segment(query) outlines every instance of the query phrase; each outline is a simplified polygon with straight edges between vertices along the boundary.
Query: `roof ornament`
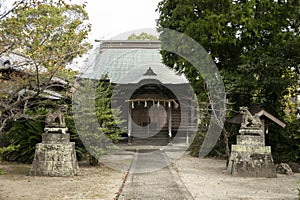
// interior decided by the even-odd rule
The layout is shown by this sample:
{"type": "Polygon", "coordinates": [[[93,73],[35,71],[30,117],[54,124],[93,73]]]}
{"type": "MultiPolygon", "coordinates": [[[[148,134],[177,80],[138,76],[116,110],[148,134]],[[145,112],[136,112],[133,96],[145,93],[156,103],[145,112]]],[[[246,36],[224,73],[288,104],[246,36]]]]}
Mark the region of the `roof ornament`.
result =
{"type": "Polygon", "coordinates": [[[145,76],[157,76],[156,72],[155,74],[151,67],[149,67],[145,74],[142,75],[145,76]]]}

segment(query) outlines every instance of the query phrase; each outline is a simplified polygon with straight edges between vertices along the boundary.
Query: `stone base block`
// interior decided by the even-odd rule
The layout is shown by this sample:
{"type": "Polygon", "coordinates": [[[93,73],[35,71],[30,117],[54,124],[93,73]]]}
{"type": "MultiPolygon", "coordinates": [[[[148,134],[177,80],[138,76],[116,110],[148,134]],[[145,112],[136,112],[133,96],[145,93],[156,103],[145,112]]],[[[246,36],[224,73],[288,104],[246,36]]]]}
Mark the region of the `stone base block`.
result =
{"type": "Polygon", "coordinates": [[[273,178],[277,177],[275,168],[273,160],[271,153],[271,148],[268,146],[258,146],[236,145],[232,145],[232,150],[228,165],[228,173],[234,176],[249,177],[264,177],[273,178]]]}
{"type": "Polygon", "coordinates": [[[75,144],[76,143],[70,142],[69,143],[55,144],[38,143],[36,146],[35,155],[29,174],[33,176],[73,176],[77,174],[78,170],[78,164],[76,159],[75,144]]]}
{"type": "Polygon", "coordinates": [[[246,145],[265,146],[265,144],[264,137],[257,135],[237,135],[237,145],[246,145]]]}
{"type": "Polygon", "coordinates": [[[49,144],[65,143],[69,143],[70,139],[70,134],[66,133],[68,134],[56,133],[43,133],[42,136],[42,143],[49,144]]]}

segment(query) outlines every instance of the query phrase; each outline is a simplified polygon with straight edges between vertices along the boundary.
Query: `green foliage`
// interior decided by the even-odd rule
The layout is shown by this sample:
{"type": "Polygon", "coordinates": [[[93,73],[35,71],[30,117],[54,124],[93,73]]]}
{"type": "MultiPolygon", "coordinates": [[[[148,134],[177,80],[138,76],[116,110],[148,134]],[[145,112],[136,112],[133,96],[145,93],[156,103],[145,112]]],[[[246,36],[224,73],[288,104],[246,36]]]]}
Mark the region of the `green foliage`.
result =
{"type": "Polygon", "coordinates": [[[68,128],[68,132],[70,135],[70,140],[71,142],[75,142],[75,148],[77,160],[80,160],[78,161],[85,159],[86,157],[87,152],[77,132],[74,121],[71,110],[71,106],[70,104],[68,115],[65,116],[66,124],[66,125],[68,128]]]}
{"type": "Polygon", "coordinates": [[[116,142],[120,139],[120,136],[124,130],[121,130],[118,125],[119,125],[124,122],[119,118],[120,112],[121,112],[119,108],[111,108],[111,101],[113,86],[110,82],[104,81],[100,81],[100,82],[96,90],[96,105],[95,103],[96,109],[96,115],[101,128],[100,128],[108,137],[111,141],[116,142]]]}
{"type": "MultiPolygon", "coordinates": [[[[39,106],[47,106],[47,109],[37,108],[34,112],[30,111],[33,116],[41,116],[40,118],[33,120],[20,120],[12,123],[10,129],[5,133],[1,135],[1,140],[4,146],[5,147],[0,148],[0,158],[1,158],[7,161],[26,163],[31,163],[34,156],[35,150],[35,145],[41,142],[43,130],[43,128],[45,125],[44,121],[45,115],[49,109],[52,113],[59,105],[67,103],[66,102],[60,101],[54,102],[54,101],[50,104],[42,104],[39,106]]],[[[86,159],[88,153],[83,144],[79,136],[78,136],[73,117],[71,114],[71,106],[69,106],[69,114],[65,116],[66,118],[66,124],[68,128],[68,132],[70,135],[71,142],[75,142],[75,146],[76,154],[78,160],[86,159]]]]}
{"type": "MultiPolygon", "coordinates": [[[[33,120],[20,120],[12,123],[10,129],[6,132],[1,135],[1,139],[4,147],[0,148],[0,157],[5,160],[8,161],[26,163],[31,163],[34,156],[35,150],[35,145],[40,142],[42,138],[43,128],[45,125],[44,121],[45,115],[49,109],[52,113],[59,105],[67,103],[66,102],[60,101],[54,102],[54,101],[50,104],[42,101],[40,106],[47,106],[47,109],[43,108],[37,108],[34,112],[30,109],[30,114],[34,116],[41,116],[40,118],[33,120]]],[[[75,142],[76,155],[78,160],[85,159],[87,152],[78,135],[75,126],[73,118],[70,109],[67,116],[66,114],[66,124],[68,128],[68,133],[70,134],[71,142],[75,142]]],[[[69,109],[72,107],[69,105],[69,109]]]]}
{"type": "Polygon", "coordinates": [[[193,140],[191,145],[189,147],[190,155],[196,157],[198,157],[199,156],[200,146],[199,144],[202,144],[204,140],[206,134],[207,133],[199,130],[195,135],[195,136],[194,140],[193,140]]]}
{"type": "Polygon", "coordinates": [[[18,50],[41,65],[48,68],[52,67],[63,67],[65,64],[71,62],[73,58],[86,52],[90,44],[82,42],[87,38],[88,33],[90,30],[90,25],[84,22],[88,19],[88,15],[84,9],[84,5],[67,4],[62,1],[39,0],[37,1],[30,0],[28,1],[18,1],[13,5],[18,5],[11,13],[0,22],[0,27],[6,27],[0,29],[0,33],[2,37],[0,37],[0,52],[7,50],[18,50]]]}
{"type": "MultiPolygon", "coordinates": [[[[285,1],[253,0],[243,1],[221,0],[222,1],[208,0],[163,0],[157,5],[160,16],[157,22],[158,29],[167,28],[181,32],[191,37],[204,47],[210,54],[221,73],[225,86],[228,100],[230,104],[230,110],[237,111],[240,106],[255,104],[264,104],[269,112],[280,118],[286,118],[285,115],[290,115],[292,111],[286,112],[287,103],[286,99],[294,95],[297,84],[297,77],[300,73],[298,66],[300,62],[300,21],[299,0],[285,1]]],[[[164,63],[178,71],[183,72],[191,83],[196,93],[206,102],[204,84],[200,74],[187,62],[182,58],[169,52],[163,51],[162,54],[164,63]]],[[[289,122],[286,129],[273,128],[269,135],[277,135],[270,139],[271,148],[281,155],[289,152],[288,148],[290,144],[294,145],[298,142],[291,138],[293,123],[289,122]],[[285,142],[283,150],[279,145],[285,142]]],[[[232,112],[228,116],[232,117],[236,113],[232,112]]],[[[177,48],[185,48],[184,45],[177,48]]],[[[232,137],[237,133],[231,133],[232,137]]]]}
{"type": "Polygon", "coordinates": [[[208,126],[210,119],[206,103],[199,103],[200,110],[199,117],[201,118],[201,122],[198,126],[198,129],[190,146],[189,147],[190,155],[195,156],[193,157],[198,157],[201,146],[200,144],[202,144],[206,135],[208,128],[208,126]]]}
{"type": "Polygon", "coordinates": [[[4,153],[14,151],[18,149],[19,147],[19,145],[16,146],[11,144],[8,146],[0,148],[0,155],[2,159],[4,153]]]}
{"type": "Polygon", "coordinates": [[[12,123],[12,127],[10,128],[8,132],[5,133],[9,139],[9,146],[1,150],[3,151],[2,156],[3,159],[9,161],[15,161],[25,163],[31,163],[33,159],[35,151],[35,145],[40,142],[41,142],[42,138],[44,123],[43,123],[39,121],[28,120],[26,121],[17,121],[12,123]]]}
{"type": "Polygon", "coordinates": [[[111,99],[113,86],[108,80],[104,79],[98,82],[95,82],[91,80],[81,80],[82,87],[80,89],[81,93],[80,96],[74,95],[74,102],[73,106],[75,114],[74,117],[78,133],[88,152],[88,156],[91,164],[97,164],[97,159],[107,153],[108,151],[113,150],[113,142],[117,142],[124,131],[118,127],[122,122],[119,117],[120,111],[118,108],[111,108],[111,99]]]}
{"type": "MultiPolygon", "coordinates": [[[[169,28],[184,33],[188,35],[197,41],[210,53],[222,74],[230,102],[234,103],[234,108],[252,103],[272,103],[276,108],[276,102],[279,106],[284,95],[287,93],[287,87],[295,83],[293,78],[290,80],[291,68],[295,68],[299,62],[299,54],[295,54],[288,51],[290,47],[295,41],[299,40],[299,28],[300,23],[298,19],[300,18],[299,5],[292,1],[285,2],[279,1],[267,1],[269,0],[257,1],[253,0],[247,1],[238,1],[224,0],[220,1],[206,0],[189,0],[191,1],[179,0],[173,1],[165,0],[159,3],[158,11],[161,13],[158,22],[159,28],[169,28]]],[[[184,70],[189,80],[193,83],[197,73],[190,70],[191,66],[181,58],[168,52],[164,52],[163,57],[166,64],[179,70],[184,70]]],[[[272,110],[280,113],[280,107],[272,110]]],[[[193,89],[199,90],[198,86],[193,89]]],[[[295,48],[299,52],[299,47],[295,48]]]]}
{"type": "Polygon", "coordinates": [[[158,38],[154,35],[149,34],[144,32],[143,32],[139,35],[134,34],[136,33],[131,34],[128,38],[128,40],[158,40],[158,38]]]}
{"type": "MultiPolygon", "coordinates": [[[[91,46],[86,40],[91,29],[91,25],[87,23],[88,17],[87,13],[84,9],[85,5],[68,4],[62,0],[55,1],[51,0],[18,0],[13,4],[12,9],[0,14],[0,56],[9,56],[13,53],[18,55],[24,59],[18,63],[14,59],[12,64],[13,68],[17,68],[19,73],[15,74],[10,74],[10,80],[6,81],[1,80],[0,111],[0,133],[5,130],[7,123],[24,118],[32,118],[24,115],[24,110],[28,109],[32,109],[39,104],[39,97],[46,89],[50,90],[57,87],[57,83],[53,78],[59,78],[71,82],[75,73],[65,68],[71,63],[73,59],[84,54],[91,46]]],[[[62,91],[62,95],[67,97],[66,91],[62,91]]]]}
{"type": "Polygon", "coordinates": [[[291,143],[287,144],[289,145],[287,146],[294,147],[296,148],[291,148],[286,152],[291,152],[287,155],[291,155],[290,156],[288,160],[291,160],[299,163],[300,161],[300,125],[299,120],[295,120],[291,123],[289,123],[290,127],[291,127],[289,132],[289,136],[291,143]]]}
{"type": "MultiPolygon", "coordinates": [[[[0,13],[0,56],[14,52],[20,53],[26,58],[26,62],[18,63],[11,63],[16,67],[22,69],[22,76],[11,76],[9,81],[1,81],[0,116],[0,133],[7,131],[0,136],[6,140],[0,145],[4,147],[2,157],[7,160],[22,162],[31,162],[33,157],[35,144],[41,141],[41,135],[43,131],[44,123],[44,117],[48,109],[53,110],[62,104],[70,103],[69,94],[69,90],[73,80],[75,72],[66,68],[67,65],[71,63],[73,59],[85,53],[91,46],[86,40],[91,27],[87,22],[88,16],[85,10],[85,4],[79,5],[68,3],[62,0],[55,1],[51,0],[18,0],[13,4],[12,9],[8,9],[7,12],[0,13]],[[55,91],[66,97],[61,100],[52,100],[45,98],[39,98],[45,89],[55,91]],[[58,84],[54,78],[58,78],[68,81],[69,85],[58,84]]],[[[76,150],[79,157],[83,155],[84,150],[76,131],[72,117],[67,117],[66,121],[71,134],[71,140],[76,142],[76,150]]]]}

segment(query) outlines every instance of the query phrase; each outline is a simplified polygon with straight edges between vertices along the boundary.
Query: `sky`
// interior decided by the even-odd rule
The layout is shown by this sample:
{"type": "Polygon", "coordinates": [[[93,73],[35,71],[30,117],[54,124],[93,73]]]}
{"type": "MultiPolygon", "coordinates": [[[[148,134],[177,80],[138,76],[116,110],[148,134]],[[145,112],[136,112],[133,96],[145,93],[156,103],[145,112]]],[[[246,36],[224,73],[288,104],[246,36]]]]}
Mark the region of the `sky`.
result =
{"type": "MultiPolygon", "coordinates": [[[[155,12],[158,4],[161,0],[65,0],[69,3],[76,3],[80,4],[86,1],[87,5],[86,10],[88,12],[90,20],[89,20],[92,25],[92,31],[88,39],[92,42],[96,39],[109,39],[114,36],[122,33],[136,29],[149,28],[156,28],[156,23],[155,21],[159,16],[158,12],[155,12]]],[[[14,1],[14,0],[0,0],[4,2],[9,8],[14,1]]]]}
{"type": "MultiPolygon", "coordinates": [[[[93,42],[96,39],[109,39],[119,34],[130,31],[135,29],[150,28],[155,28],[156,24],[155,20],[158,18],[159,14],[155,11],[160,0],[84,0],[88,3],[86,9],[89,15],[90,21],[92,25],[92,31],[89,36],[89,40],[93,42]]],[[[78,0],[79,2],[83,2],[83,0],[78,0]]]]}
{"type": "MultiPolygon", "coordinates": [[[[89,42],[95,47],[98,43],[95,42],[95,40],[119,39],[127,39],[128,35],[129,34],[125,34],[134,30],[141,29],[145,32],[156,34],[148,30],[156,28],[156,20],[159,16],[159,12],[155,12],[158,4],[161,0],[71,0],[71,3],[79,3],[87,2],[86,10],[89,16],[89,22],[92,26],[92,30],[89,36],[89,42]]],[[[81,58],[75,59],[71,66],[74,69],[81,69],[84,65],[84,60],[86,60],[89,55],[86,55],[81,58]]]]}
{"type": "MultiPolygon", "coordinates": [[[[123,33],[138,29],[150,28],[154,29],[156,26],[156,20],[159,16],[159,12],[155,12],[158,4],[161,0],[69,0],[68,3],[73,3],[80,4],[86,1],[87,5],[86,10],[89,16],[89,22],[92,26],[92,30],[89,36],[89,42],[96,46],[95,39],[102,40],[114,38],[115,39],[126,39],[128,38],[120,37],[116,37],[123,33]]],[[[4,2],[8,5],[12,4],[13,0],[7,0],[4,2]]],[[[74,62],[78,62],[77,60],[74,62]]]]}

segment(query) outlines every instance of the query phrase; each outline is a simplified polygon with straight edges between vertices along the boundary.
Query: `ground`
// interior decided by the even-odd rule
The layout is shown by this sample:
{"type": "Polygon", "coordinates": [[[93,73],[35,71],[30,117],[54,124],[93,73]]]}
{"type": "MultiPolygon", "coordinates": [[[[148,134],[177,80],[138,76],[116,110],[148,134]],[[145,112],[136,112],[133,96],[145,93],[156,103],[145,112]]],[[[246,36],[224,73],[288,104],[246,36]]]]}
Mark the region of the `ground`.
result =
{"type": "MultiPolygon", "coordinates": [[[[298,189],[300,186],[300,174],[295,174],[292,176],[278,175],[278,178],[251,178],[233,177],[227,174],[224,160],[195,158],[188,155],[185,155],[171,165],[172,170],[179,175],[182,183],[181,187],[186,187],[194,199],[252,199],[297,199],[298,189]]],[[[103,166],[91,167],[80,166],[80,175],[73,177],[35,177],[27,176],[30,165],[11,164],[3,163],[0,166],[8,173],[0,176],[0,200],[13,199],[13,200],[24,199],[80,199],[114,199],[117,195],[123,183],[126,173],[113,170],[103,166]]]]}
{"type": "Polygon", "coordinates": [[[195,199],[203,200],[204,199],[222,199],[257,200],[268,199],[272,200],[277,199],[286,200],[293,199],[297,199],[298,192],[298,188],[300,188],[300,174],[298,173],[291,176],[279,174],[277,174],[278,178],[255,178],[233,177],[227,174],[226,167],[226,160],[192,158],[187,155],[185,155],[175,163],[174,167],[179,175],[183,183],[187,188],[195,199]]]}
{"type": "Polygon", "coordinates": [[[125,173],[116,171],[103,166],[92,167],[82,166],[80,168],[80,173],[78,176],[70,177],[37,177],[27,176],[31,165],[9,164],[0,165],[7,173],[4,175],[0,175],[0,200],[16,200],[20,199],[25,200],[44,200],[49,199],[53,200],[55,199],[59,200],[64,199],[114,199],[119,191],[122,184],[125,173]]]}

